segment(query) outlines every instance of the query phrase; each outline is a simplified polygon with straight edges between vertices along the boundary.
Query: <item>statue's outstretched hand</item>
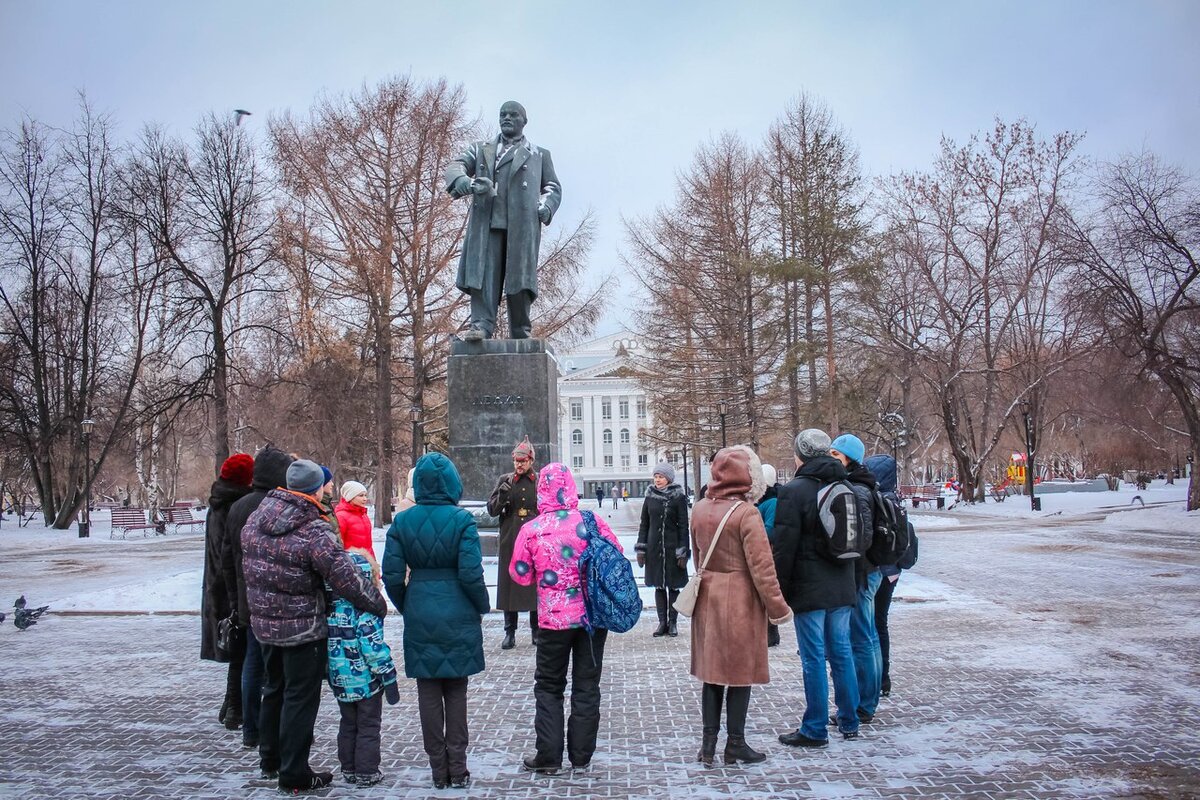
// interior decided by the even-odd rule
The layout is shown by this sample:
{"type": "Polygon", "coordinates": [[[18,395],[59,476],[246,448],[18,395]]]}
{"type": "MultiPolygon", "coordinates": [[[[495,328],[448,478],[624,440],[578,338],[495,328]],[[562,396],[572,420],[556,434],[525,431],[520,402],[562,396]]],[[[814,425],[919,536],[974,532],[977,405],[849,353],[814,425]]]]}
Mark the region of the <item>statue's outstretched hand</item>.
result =
{"type": "Polygon", "coordinates": [[[484,177],[474,177],[471,183],[471,191],[477,195],[485,195],[493,193],[494,184],[491,179],[484,177]]]}

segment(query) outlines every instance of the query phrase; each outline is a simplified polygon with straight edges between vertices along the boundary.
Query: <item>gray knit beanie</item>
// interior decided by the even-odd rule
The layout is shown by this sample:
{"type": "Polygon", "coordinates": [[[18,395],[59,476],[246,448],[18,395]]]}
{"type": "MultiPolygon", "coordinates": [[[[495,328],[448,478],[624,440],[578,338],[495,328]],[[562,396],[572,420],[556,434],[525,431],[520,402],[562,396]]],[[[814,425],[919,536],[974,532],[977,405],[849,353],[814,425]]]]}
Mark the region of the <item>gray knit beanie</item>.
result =
{"type": "Polygon", "coordinates": [[[300,459],[292,463],[287,469],[286,478],[287,489],[308,494],[313,494],[320,490],[325,484],[324,474],[320,465],[310,460],[300,459]]]}
{"type": "Polygon", "coordinates": [[[802,431],[795,437],[794,446],[796,456],[803,461],[822,455],[828,455],[832,443],[828,434],[820,429],[810,428],[802,431]]]}
{"type": "Polygon", "coordinates": [[[664,476],[667,480],[668,484],[674,483],[675,479],[675,471],[671,464],[664,461],[657,464],[652,474],[664,476]]]}

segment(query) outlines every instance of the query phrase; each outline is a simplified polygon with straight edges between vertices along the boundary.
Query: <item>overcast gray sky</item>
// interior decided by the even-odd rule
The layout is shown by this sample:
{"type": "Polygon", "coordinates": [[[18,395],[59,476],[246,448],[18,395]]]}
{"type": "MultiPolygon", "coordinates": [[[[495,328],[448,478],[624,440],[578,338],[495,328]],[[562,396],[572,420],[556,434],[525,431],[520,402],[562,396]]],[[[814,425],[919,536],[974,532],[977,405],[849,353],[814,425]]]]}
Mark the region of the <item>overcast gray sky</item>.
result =
{"type": "MultiPolygon", "coordinates": [[[[995,116],[1029,118],[1045,136],[1064,129],[1086,132],[1082,151],[1101,160],[1146,147],[1196,173],[1200,124],[1200,2],[1082,2],[624,2],[341,2],[226,0],[195,2],[0,1],[0,127],[14,127],[24,113],[54,125],[68,124],[75,110],[75,89],[85,89],[96,107],[115,113],[124,135],[133,136],[144,122],[157,121],[184,135],[204,112],[248,108],[259,131],[271,111],[304,111],[320,91],[343,92],[400,72],[463,84],[471,107],[491,124],[502,101],[517,98],[529,109],[529,138],[551,150],[564,188],[564,206],[553,228],[569,224],[590,206],[601,225],[592,267],[596,273],[617,267],[622,217],[641,216],[671,198],[675,172],[686,165],[697,145],[727,128],[757,142],[792,97],[805,90],[826,102],[860,147],[863,166],[871,175],[927,167],[943,134],[960,140],[989,127],[995,116]]],[[[621,275],[611,295],[618,307],[634,282],[621,275]]],[[[621,315],[612,312],[602,330],[615,327],[621,315]]]]}

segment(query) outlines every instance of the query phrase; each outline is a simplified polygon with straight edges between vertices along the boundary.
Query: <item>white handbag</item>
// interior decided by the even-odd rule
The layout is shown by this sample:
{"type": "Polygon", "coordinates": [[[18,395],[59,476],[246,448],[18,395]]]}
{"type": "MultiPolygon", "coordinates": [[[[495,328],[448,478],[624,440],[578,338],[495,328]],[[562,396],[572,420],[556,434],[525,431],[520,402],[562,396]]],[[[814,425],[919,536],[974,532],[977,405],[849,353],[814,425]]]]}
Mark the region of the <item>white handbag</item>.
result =
{"type": "Polygon", "coordinates": [[[694,612],[702,580],[703,573],[727,522],[733,512],[743,501],[738,500],[730,507],[721,520],[702,562],[697,571],[679,593],[673,605],[677,612],[687,617],[691,617],[694,612]]]}

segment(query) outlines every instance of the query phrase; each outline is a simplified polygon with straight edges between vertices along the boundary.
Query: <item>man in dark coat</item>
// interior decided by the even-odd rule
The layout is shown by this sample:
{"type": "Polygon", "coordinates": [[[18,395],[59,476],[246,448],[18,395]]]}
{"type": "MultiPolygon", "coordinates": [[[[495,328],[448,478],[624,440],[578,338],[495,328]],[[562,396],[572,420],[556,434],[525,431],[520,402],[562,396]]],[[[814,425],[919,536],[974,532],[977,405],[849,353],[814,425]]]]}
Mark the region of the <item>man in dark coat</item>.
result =
{"type": "Polygon", "coordinates": [[[242,723],[241,675],[245,649],[244,636],[234,637],[234,649],[227,652],[216,647],[218,624],[237,610],[237,586],[228,583],[222,560],[228,549],[225,542],[227,513],[236,501],[250,492],[254,460],[249,454],[239,453],[228,457],[220,468],[218,480],[212,482],[205,525],[205,557],[202,588],[202,622],[201,659],[228,663],[226,693],[217,718],[231,730],[239,729],[242,723]]]}
{"type": "Polygon", "coordinates": [[[314,772],[308,760],[327,667],[328,641],[326,583],[335,595],[380,618],[388,614],[385,600],[369,579],[352,561],[333,536],[318,495],[325,482],[320,465],[304,459],[293,462],[286,472],[287,489],[272,489],[246,522],[241,534],[248,604],[253,632],[261,645],[266,674],[261,710],[260,762],[264,780],[277,777],[281,791],[306,791],[326,787],[332,780],[332,772],[314,772]]]}
{"type": "Polygon", "coordinates": [[[638,539],[635,549],[638,564],[645,567],[645,585],[655,587],[656,608],[659,624],[652,636],[678,636],[677,625],[678,611],[673,607],[678,594],[688,581],[687,562],[690,557],[690,540],[686,500],[682,488],[675,482],[675,470],[668,462],[662,462],[655,467],[653,474],[654,482],[647,490],[643,504],[638,539]]]}
{"type": "Polygon", "coordinates": [[[499,117],[500,133],[495,140],[474,142],[449,164],[445,174],[446,188],[453,199],[472,196],[471,209],[456,280],[459,289],[469,294],[471,301],[470,326],[463,339],[475,341],[492,337],[502,292],[506,296],[511,339],[529,338],[531,329],[530,308],[537,295],[537,268],[541,226],[549,224],[561,201],[561,191],[549,151],[531,144],[522,133],[529,118],[521,104],[511,101],[502,104],[499,117]]]}
{"type": "Polygon", "coordinates": [[[243,746],[254,748],[259,746],[259,717],[264,669],[260,645],[250,627],[250,612],[247,600],[241,541],[241,534],[247,520],[263,501],[271,490],[286,486],[286,472],[293,460],[289,454],[267,444],[254,458],[252,491],[234,503],[225,519],[226,530],[222,560],[226,585],[235,588],[238,626],[245,631],[245,653],[242,671],[243,746]]]}
{"type": "Polygon", "coordinates": [[[836,560],[825,555],[821,539],[827,536],[818,512],[818,492],[828,484],[846,479],[844,466],[829,455],[831,440],[826,433],[817,429],[807,429],[798,434],[794,442],[796,477],[778,490],[774,536],[774,551],[777,575],[785,598],[795,614],[794,622],[802,661],[806,706],[800,729],[778,737],[782,743],[792,746],[819,747],[827,745],[828,683],[825,664],[827,656],[833,678],[839,728],[846,739],[858,737],[858,689],[849,631],[851,609],[857,600],[853,560],[836,560]]]}
{"type": "Polygon", "coordinates": [[[512,452],[514,471],[502,476],[487,503],[488,513],[500,518],[497,602],[497,608],[504,610],[505,634],[501,647],[505,650],[515,648],[515,635],[520,611],[528,611],[533,645],[537,645],[538,627],[536,587],[518,585],[508,574],[514,546],[521,526],[537,516],[537,472],[533,469],[535,451],[527,436],[512,452]]]}

